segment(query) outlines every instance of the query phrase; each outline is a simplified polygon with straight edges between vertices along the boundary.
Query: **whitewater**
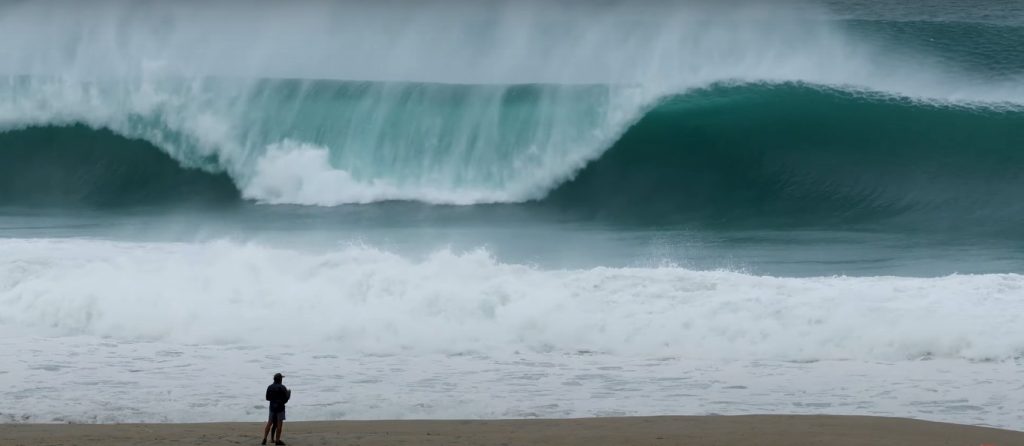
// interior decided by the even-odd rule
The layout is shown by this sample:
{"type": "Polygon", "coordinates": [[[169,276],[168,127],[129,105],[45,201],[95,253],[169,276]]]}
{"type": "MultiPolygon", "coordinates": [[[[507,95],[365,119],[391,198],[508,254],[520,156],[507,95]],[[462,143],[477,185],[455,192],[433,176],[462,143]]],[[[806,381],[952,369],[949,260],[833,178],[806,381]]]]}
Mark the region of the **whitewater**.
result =
{"type": "Polygon", "coordinates": [[[322,343],[335,344],[331,351],[394,355],[407,351],[447,354],[534,352],[576,353],[581,351],[623,355],[677,355],[698,359],[761,358],[804,361],[829,359],[900,360],[937,357],[976,360],[1010,360],[1021,354],[1023,329],[1014,322],[1024,287],[1024,277],[1014,274],[949,276],[932,279],[889,277],[777,278],[722,271],[693,271],[678,267],[551,270],[498,262],[484,250],[459,254],[442,250],[417,261],[369,248],[351,248],[317,254],[272,249],[258,245],[221,242],[198,244],[135,244],[100,242],[12,240],[4,243],[2,278],[4,300],[12,316],[4,323],[39,328],[43,334],[95,336],[136,341],[158,340],[194,344],[244,343],[298,345],[322,343]],[[277,302],[287,302],[288,315],[266,332],[262,321],[273,320],[277,302]]]}
{"type": "Polygon", "coordinates": [[[898,416],[1024,429],[1024,399],[1019,397],[1024,331],[1017,317],[1024,301],[1024,203],[1024,10],[1006,2],[937,2],[929,8],[850,1],[772,3],[516,1],[173,2],[0,2],[0,348],[0,396],[14,403],[0,412],[0,422],[120,422],[253,421],[265,416],[261,387],[273,372],[284,371],[296,396],[288,419],[518,418],[685,414],[820,413],[898,416]]]}
{"type": "Polygon", "coordinates": [[[257,417],[264,409],[248,387],[279,367],[289,369],[291,386],[308,394],[292,411],[301,419],[552,417],[770,412],[888,414],[1013,427],[1021,422],[1014,397],[1004,394],[1019,378],[1024,336],[1016,319],[1024,292],[1024,275],[950,275],[939,278],[862,277],[777,278],[724,271],[694,271],[679,267],[554,270],[498,262],[488,252],[437,252],[417,261],[363,246],[315,253],[228,242],[181,244],[59,240],[6,240],[0,255],[4,374],[16,411],[2,414],[7,422],[124,422],[242,420],[257,417]],[[60,391],[61,397],[38,399],[41,393],[60,391]],[[198,386],[208,389],[198,397],[190,390],[198,386]]]}

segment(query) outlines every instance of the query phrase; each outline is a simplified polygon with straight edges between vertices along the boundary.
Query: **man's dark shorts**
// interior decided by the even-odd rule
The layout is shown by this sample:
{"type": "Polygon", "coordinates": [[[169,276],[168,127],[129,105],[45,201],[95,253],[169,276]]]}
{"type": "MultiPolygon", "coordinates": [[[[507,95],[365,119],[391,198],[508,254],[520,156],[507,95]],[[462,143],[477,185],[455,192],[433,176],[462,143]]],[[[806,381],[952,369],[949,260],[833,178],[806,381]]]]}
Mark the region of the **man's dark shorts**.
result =
{"type": "Polygon", "coordinates": [[[278,411],[270,410],[268,420],[269,422],[274,423],[280,421],[284,422],[286,418],[285,415],[285,410],[278,411]]]}

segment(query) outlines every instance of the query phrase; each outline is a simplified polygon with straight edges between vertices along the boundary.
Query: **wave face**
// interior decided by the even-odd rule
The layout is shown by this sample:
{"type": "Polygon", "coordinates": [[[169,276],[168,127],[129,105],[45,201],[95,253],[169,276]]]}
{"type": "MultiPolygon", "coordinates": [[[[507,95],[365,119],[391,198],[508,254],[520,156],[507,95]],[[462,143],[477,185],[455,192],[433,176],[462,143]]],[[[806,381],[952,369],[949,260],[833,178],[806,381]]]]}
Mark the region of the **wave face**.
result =
{"type": "MultiPolygon", "coordinates": [[[[279,203],[304,202],[339,204],[328,199],[339,190],[357,202],[405,198],[402,187],[369,177],[368,182],[331,167],[335,155],[341,164],[365,166],[354,171],[388,176],[398,163],[409,170],[400,177],[413,182],[419,172],[433,172],[449,183],[444,189],[418,185],[408,191],[446,202],[503,201],[517,180],[521,198],[536,197],[541,205],[584,215],[640,221],[742,222],[746,224],[899,221],[911,228],[932,227],[986,229],[1022,219],[1024,208],[1015,194],[1024,187],[1024,111],[1011,106],[971,107],[929,103],[871,93],[788,83],[719,85],[664,99],[648,111],[599,157],[558,187],[537,178],[559,178],[564,174],[535,170],[551,160],[543,152],[450,152],[451,140],[440,141],[428,157],[406,152],[402,160],[387,152],[332,153],[291,141],[275,145],[255,162],[255,177],[240,192],[216,157],[192,159],[193,168],[186,168],[149,143],[82,126],[33,128],[0,134],[0,160],[6,169],[0,180],[0,199],[8,203],[67,203],[155,205],[172,202],[229,203],[244,197],[279,203]]],[[[488,135],[511,148],[521,143],[522,127],[536,127],[537,102],[545,87],[523,86],[503,91],[505,132],[488,135]]],[[[344,95],[362,95],[374,87],[363,84],[322,84],[309,95],[329,104],[345,103],[344,95]]],[[[435,102],[448,105],[478,95],[473,89],[490,87],[431,86],[426,89],[445,94],[435,102]]],[[[396,134],[345,135],[400,146],[438,128],[396,134]],[[389,141],[406,135],[410,141],[389,141]]],[[[578,87],[576,105],[607,100],[606,88],[578,87]]],[[[317,127],[308,120],[291,124],[292,136],[314,138],[317,127]]],[[[276,83],[276,95],[297,95],[305,82],[276,83]]],[[[395,129],[416,121],[399,112],[385,128],[395,129]]],[[[445,128],[433,134],[451,137],[455,132],[445,128]]],[[[403,85],[394,87],[407,93],[416,89],[403,85]]],[[[570,117],[592,110],[584,105],[570,117]]],[[[470,107],[450,113],[470,113],[470,107]]]]}
{"type": "Polygon", "coordinates": [[[680,218],[695,221],[800,220],[822,223],[901,219],[914,227],[991,224],[1019,221],[1024,215],[1024,207],[1015,196],[1024,186],[1024,110],[959,107],[921,103],[912,100],[794,84],[719,86],[668,99],[632,127],[608,152],[548,197],[548,203],[596,212],[645,218],[680,218]]]}
{"type": "Polygon", "coordinates": [[[243,9],[228,1],[193,6],[97,1],[88,10],[63,1],[0,4],[0,24],[12,37],[0,43],[0,126],[6,133],[0,158],[19,164],[30,159],[59,180],[29,173],[1,183],[3,201],[137,203],[177,196],[217,201],[239,197],[265,204],[337,205],[403,200],[440,204],[518,203],[534,201],[599,212],[639,202],[630,212],[668,216],[709,214],[715,218],[806,211],[812,216],[889,216],[932,208],[981,216],[1018,215],[1020,208],[1007,195],[1019,185],[1021,111],[1024,106],[1024,58],[1012,44],[1021,36],[1020,24],[889,20],[845,16],[805,4],[763,5],[742,2],[721,6],[675,2],[451,2],[428,6],[415,2],[259,2],[243,9]],[[167,163],[150,145],[167,154],[181,169],[167,163]]]}
{"type": "Polygon", "coordinates": [[[221,344],[330,346],[330,352],[382,354],[445,354],[480,353],[501,357],[516,351],[569,354],[585,351],[635,357],[669,355],[684,358],[814,360],[822,359],[901,360],[926,357],[998,360],[1020,356],[1024,330],[1018,322],[1024,278],[1015,274],[957,275],[935,278],[865,277],[774,278],[719,271],[694,271],[676,267],[551,270],[498,262],[484,250],[459,254],[442,250],[419,260],[369,248],[350,248],[314,253],[227,242],[182,244],[128,243],[80,240],[9,240],[0,241],[0,303],[4,307],[3,327],[19,334],[84,335],[131,341],[154,341],[193,344],[221,344]],[[289,317],[278,319],[272,332],[264,328],[285,307],[289,317]]]}
{"type": "Polygon", "coordinates": [[[65,206],[88,205],[105,206],[182,204],[188,202],[220,205],[237,200],[239,195],[229,177],[181,167],[179,163],[146,141],[130,140],[105,130],[95,130],[79,125],[65,127],[38,127],[0,134],[0,203],[24,206],[34,205],[65,206]]]}

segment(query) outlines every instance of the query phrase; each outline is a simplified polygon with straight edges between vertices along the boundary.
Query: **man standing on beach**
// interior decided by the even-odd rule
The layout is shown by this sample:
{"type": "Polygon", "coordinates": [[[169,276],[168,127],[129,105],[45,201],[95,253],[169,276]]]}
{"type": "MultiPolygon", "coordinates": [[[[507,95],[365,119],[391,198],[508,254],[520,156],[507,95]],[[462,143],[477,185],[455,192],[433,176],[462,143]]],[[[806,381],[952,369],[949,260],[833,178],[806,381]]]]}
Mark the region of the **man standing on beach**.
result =
{"type": "Polygon", "coordinates": [[[282,430],[285,417],[285,404],[290,400],[290,390],[285,387],[282,383],[284,376],[280,373],[276,373],[273,377],[274,382],[266,389],[266,400],[270,402],[269,407],[269,417],[264,430],[264,436],[261,444],[266,445],[268,433],[277,438],[272,438],[275,445],[286,445],[281,439],[282,430]],[[271,434],[272,429],[277,432],[271,434]]]}

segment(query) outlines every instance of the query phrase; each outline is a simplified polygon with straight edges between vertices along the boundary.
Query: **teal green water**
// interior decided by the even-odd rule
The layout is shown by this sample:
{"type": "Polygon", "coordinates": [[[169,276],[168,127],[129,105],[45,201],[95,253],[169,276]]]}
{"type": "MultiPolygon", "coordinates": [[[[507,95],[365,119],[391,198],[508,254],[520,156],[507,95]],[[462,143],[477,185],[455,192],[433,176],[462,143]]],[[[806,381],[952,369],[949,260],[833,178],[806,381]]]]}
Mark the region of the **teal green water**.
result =
{"type": "MultiPolygon", "coordinates": [[[[231,111],[244,130],[207,132],[227,139],[189,132],[171,107],[130,114],[114,129],[73,118],[6,126],[0,137],[0,237],[98,237],[185,240],[224,237],[310,244],[367,243],[423,253],[445,245],[470,249],[483,246],[508,259],[556,266],[681,264],[701,268],[725,268],[784,275],[847,274],[937,275],[958,272],[1019,272],[1024,263],[1024,106],[1015,94],[1024,83],[1024,17],[1016,3],[988,5],[996,14],[953,1],[934,8],[883,6],[868,2],[833,3],[842,32],[890,53],[944,68],[952,83],[946,100],[848,85],[825,85],[787,79],[749,80],[725,79],[648,101],[630,102],[636,115],[618,116],[616,108],[641,87],[629,84],[576,84],[473,85],[257,78],[242,85],[227,77],[168,83],[184,97],[206,98],[186,109],[192,118],[206,110],[231,111]],[[324,150],[323,164],[303,164],[261,187],[261,161],[276,145],[295,142],[324,150]],[[308,166],[345,171],[345,179],[373,189],[372,194],[337,197],[317,188],[340,187],[336,176],[326,183],[308,166]],[[990,94],[978,101],[959,91],[1001,85],[1006,97],[990,94]],[[302,193],[280,192],[282,183],[302,193]]],[[[17,105],[38,94],[30,88],[55,82],[20,75],[8,77],[0,102],[17,105]]],[[[101,79],[82,87],[117,104],[127,101],[121,80],[101,79]]]]}
{"type": "MultiPolygon", "coordinates": [[[[933,232],[983,230],[1017,238],[1024,210],[1017,193],[1024,187],[1024,111],[1017,108],[986,108],[928,104],[902,99],[794,84],[719,86],[663,100],[622,136],[605,154],[539,200],[505,206],[526,208],[523,212],[560,213],[575,218],[638,225],[679,225],[716,228],[855,227],[933,232]]],[[[149,143],[78,125],[67,127],[41,127],[0,134],[0,170],[0,199],[7,203],[27,206],[154,207],[186,204],[225,207],[244,205],[235,184],[224,174],[185,168],[149,143]]]]}

